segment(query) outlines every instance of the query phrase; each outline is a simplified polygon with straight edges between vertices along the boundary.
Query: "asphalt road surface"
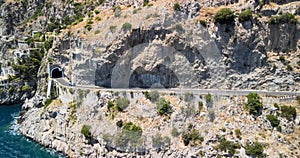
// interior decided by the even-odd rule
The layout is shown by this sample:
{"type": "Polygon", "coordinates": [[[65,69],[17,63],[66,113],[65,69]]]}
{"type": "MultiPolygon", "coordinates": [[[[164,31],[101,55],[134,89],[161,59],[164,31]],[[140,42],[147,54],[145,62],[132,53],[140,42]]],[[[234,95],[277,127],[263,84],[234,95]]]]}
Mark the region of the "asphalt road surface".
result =
{"type": "Polygon", "coordinates": [[[186,93],[201,94],[207,94],[209,93],[213,95],[228,96],[244,96],[251,92],[255,92],[261,95],[270,96],[287,96],[291,97],[300,96],[300,92],[298,91],[276,91],[256,90],[234,90],[214,89],[206,89],[186,88],[181,88],[161,89],[143,89],[135,88],[131,89],[115,88],[106,88],[95,86],[75,85],[71,86],[69,85],[69,81],[64,78],[57,78],[52,80],[56,81],[55,82],[62,86],[77,89],[99,90],[106,91],[113,91],[137,92],[141,92],[149,90],[156,90],[161,93],[171,93],[182,94],[186,93]]]}

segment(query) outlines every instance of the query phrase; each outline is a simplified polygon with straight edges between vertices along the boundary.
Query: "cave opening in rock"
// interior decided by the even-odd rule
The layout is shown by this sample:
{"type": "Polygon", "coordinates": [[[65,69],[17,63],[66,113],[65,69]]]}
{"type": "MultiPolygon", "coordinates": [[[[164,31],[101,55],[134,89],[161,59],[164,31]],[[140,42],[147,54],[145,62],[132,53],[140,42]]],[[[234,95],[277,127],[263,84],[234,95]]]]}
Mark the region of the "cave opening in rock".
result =
{"type": "Polygon", "coordinates": [[[50,74],[51,78],[59,78],[63,77],[63,72],[61,68],[57,67],[55,69],[54,67],[51,71],[51,76],[50,74]]]}
{"type": "Polygon", "coordinates": [[[174,88],[179,86],[179,80],[175,73],[164,65],[157,65],[157,66],[150,70],[145,70],[144,68],[140,67],[136,68],[133,72],[130,77],[129,83],[129,87],[132,88],[174,88]]]}

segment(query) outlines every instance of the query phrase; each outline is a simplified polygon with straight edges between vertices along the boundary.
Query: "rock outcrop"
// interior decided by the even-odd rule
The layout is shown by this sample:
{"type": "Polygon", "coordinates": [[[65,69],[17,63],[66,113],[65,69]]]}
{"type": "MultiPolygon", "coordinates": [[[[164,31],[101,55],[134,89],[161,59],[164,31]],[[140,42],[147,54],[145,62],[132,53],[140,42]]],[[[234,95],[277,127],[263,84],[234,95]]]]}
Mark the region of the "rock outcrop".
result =
{"type": "MultiPolygon", "coordinates": [[[[295,101],[285,102],[281,102],[278,98],[270,97],[262,97],[264,108],[260,117],[253,117],[242,105],[247,101],[245,96],[228,97],[226,96],[216,96],[212,95],[211,101],[207,101],[205,95],[200,95],[186,94],[182,95],[172,94],[157,94],[169,102],[173,112],[169,115],[159,115],[156,103],[145,98],[147,93],[127,92],[117,92],[86,90],[82,89],[75,90],[61,86],[59,98],[53,100],[51,104],[46,107],[36,108],[31,108],[21,117],[20,132],[26,136],[47,147],[53,148],[58,151],[66,154],[71,157],[131,157],[135,156],[152,157],[205,157],[226,156],[248,157],[245,151],[246,145],[254,142],[258,142],[269,145],[264,147],[263,152],[269,157],[276,157],[283,155],[290,157],[296,156],[300,149],[298,145],[299,135],[295,134],[299,131],[299,113],[295,120],[289,120],[279,115],[278,118],[280,122],[281,132],[272,127],[270,123],[267,119],[267,115],[272,114],[279,114],[280,110],[274,107],[274,103],[284,104],[289,103],[295,104],[295,101]],[[222,138],[240,145],[233,150],[236,152],[230,154],[219,146],[222,138]],[[194,138],[191,138],[189,146],[186,144],[185,135],[190,131],[194,131],[194,138]],[[134,133],[138,131],[124,130],[126,123],[131,123],[132,129],[141,128],[141,134],[134,133]],[[122,106],[128,101],[129,104],[120,111],[114,111],[111,105],[116,106],[122,106]],[[82,130],[83,126],[87,126],[91,136],[87,137],[82,130]],[[126,102],[119,101],[125,98],[126,102]],[[294,139],[289,139],[290,135],[294,139]]],[[[42,105],[41,99],[35,98],[27,102],[23,105],[42,105]]]]}
{"type": "MultiPolygon", "coordinates": [[[[273,96],[262,96],[263,106],[261,115],[252,116],[244,105],[248,102],[245,96],[226,96],[190,94],[170,93],[158,94],[154,92],[121,92],[106,90],[98,91],[90,87],[96,86],[109,88],[177,88],[248,89],[279,91],[300,91],[299,6],[299,1],[282,1],[278,0],[274,3],[230,0],[178,1],[179,6],[174,5],[175,1],[144,1],[140,0],[92,1],[23,0],[25,1],[0,1],[0,34],[6,42],[0,43],[2,58],[6,60],[8,50],[14,49],[19,45],[14,36],[35,41],[30,44],[45,52],[38,71],[36,95],[31,99],[25,101],[19,122],[21,134],[47,147],[52,148],[71,157],[204,157],[230,156],[245,157],[250,155],[247,146],[259,144],[264,147],[263,153],[270,157],[296,157],[299,153],[299,107],[294,99],[285,101],[273,96]],[[64,86],[56,83],[55,97],[45,98],[53,67],[62,70],[65,82],[75,86],[64,86]],[[214,20],[217,11],[225,6],[234,12],[234,22],[225,24],[219,23],[214,20]],[[273,104],[290,105],[295,108],[296,114],[293,119],[285,118],[279,106],[273,104]],[[250,19],[242,20],[238,16],[246,9],[251,9],[250,19]],[[41,31],[41,39],[34,40],[34,33],[41,31]],[[276,128],[267,116],[271,114],[275,118],[276,128]],[[157,95],[164,99],[156,100],[152,98],[157,95]]],[[[11,95],[11,98],[22,100],[28,97],[29,93],[11,95]]],[[[12,65],[12,60],[5,65],[12,65]]]]}

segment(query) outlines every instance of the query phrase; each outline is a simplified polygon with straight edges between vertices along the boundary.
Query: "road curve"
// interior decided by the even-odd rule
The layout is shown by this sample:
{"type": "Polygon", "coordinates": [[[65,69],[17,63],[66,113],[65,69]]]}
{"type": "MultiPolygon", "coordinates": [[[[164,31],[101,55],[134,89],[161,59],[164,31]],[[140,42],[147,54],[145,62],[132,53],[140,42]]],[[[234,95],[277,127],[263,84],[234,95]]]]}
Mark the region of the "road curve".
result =
{"type": "Polygon", "coordinates": [[[135,92],[141,92],[149,90],[156,90],[161,93],[169,93],[182,94],[186,93],[201,94],[207,94],[209,93],[213,95],[228,96],[244,96],[251,92],[255,92],[261,95],[268,96],[279,96],[277,97],[284,96],[291,96],[293,97],[300,96],[300,92],[298,91],[293,92],[291,91],[276,91],[256,90],[234,90],[214,89],[205,89],[185,88],[181,88],[161,89],[143,89],[135,88],[131,89],[115,88],[105,88],[96,86],[92,86],[80,85],[70,86],[68,81],[64,78],[55,78],[51,79],[59,85],[67,88],[80,89],[94,90],[109,91],[118,92],[116,91],[135,92]]]}

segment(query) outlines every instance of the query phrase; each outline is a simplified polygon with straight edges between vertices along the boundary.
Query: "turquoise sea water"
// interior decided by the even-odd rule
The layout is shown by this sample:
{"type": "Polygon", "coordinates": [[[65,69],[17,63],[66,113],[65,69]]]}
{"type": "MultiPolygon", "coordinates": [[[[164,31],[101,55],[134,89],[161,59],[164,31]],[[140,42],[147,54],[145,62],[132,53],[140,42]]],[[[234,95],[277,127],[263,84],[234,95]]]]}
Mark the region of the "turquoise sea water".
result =
{"type": "Polygon", "coordinates": [[[15,117],[17,116],[21,109],[21,105],[13,105],[9,106],[0,106],[0,158],[55,158],[64,157],[55,152],[48,149],[46,149],[35,143],[29,140],[18,133],[18,128],[17,126],[15,117]]]}

